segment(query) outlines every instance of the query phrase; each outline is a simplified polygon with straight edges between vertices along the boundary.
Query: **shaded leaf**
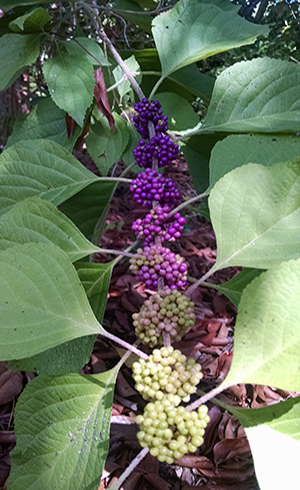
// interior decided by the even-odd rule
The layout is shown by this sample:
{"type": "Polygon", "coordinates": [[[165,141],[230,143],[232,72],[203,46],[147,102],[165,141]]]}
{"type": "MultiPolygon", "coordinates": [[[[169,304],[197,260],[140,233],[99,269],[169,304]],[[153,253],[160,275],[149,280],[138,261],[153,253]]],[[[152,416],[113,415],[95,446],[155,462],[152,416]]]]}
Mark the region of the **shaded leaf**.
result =
{"type": "Polygon", "coordinates": [[[28,115],[23,115],[17,119],[14,125],[13,131],[8,140],[6,148],[20,141],[40,138],[53,140],[63,146],[70,151],[72,151],[76,140],[79,137],[81,129],[78,125],[70,138],[69,137],[65,118],[66,113],[55,104],[50,97],[48,98],[41,98],[28,115]]]}
{"type": "Polygon", "coordinates": [[[75,41],[62,41],[57,44],[57,50],[54,56],[43,64],[43,73],[47,83],[51,97],[58,106],[65,111],[77,122],[79,126],[83,126],[87,108],[91,105],[93,97],[93,92],[95,84],[93,64],[82,53],[82,49],[77,45],[75,41]]]}
{"type": "Polygon", "coordinates": [[[210,185],[212,188],[221,177],[235,168],[240,167],[248,163],[258,163],[266,166],[270,166],[276,163],[287,161],[299,156],[300,152],[300,138],[296,136],[286,135],[266,135],[262,134],[258,135],[246,135],[230,135],[216,144],[211,153],[210,166],[210,185]]]}
{"type": "Polygon", "coordinates": [[[223,71],[221,75],[217,78],[206,118],[201,130],[236,132],[299,132],[300,98],[298,87],[300,82],[300,66],[295,63],[265,57],[238,63],[223,71]]]}
{"type": "Polygon", "coordinates": [[[107,118],[109,125],[113,132],[115,128],[115,124],[113,116],[111,110],[107,94],[106,87],[101,66],[94,72],[96,83],[94,89],[94,94],[99,111],[107,118]]]}
{"type": "Polygon", "coordinates": [[[87,240],[84,236],[72,222],[51,203],[41,199],[35,197],[24,200],[16,205],[0,219],[0,250],[4,250],[17,244],[34,243],[52,243],[67,253],[72,262],[91,254],[96,253],[99,249],[87,240]]]}
{"type": "Polygon", "coordinates": [[[173,93],[160,93],[155,97],[161,104],[163,113],[168,116],[168,127],[170,131],[174,131],[181,130],[194,127],[199,121],[199,116],[195,112],[192,107],[184,98],[177,95],[173,93]]]}
{"type": "Polygon", "coordinates": [[[96,242],[93,239],[94,230],[98,221],[105,211],[111,197],[112,191],[115,183],[99,181],[93,183],[79,192],[79,193],[69,199],[60,206],[60,210],[69,217],[80,230],[82,233],[96,244],[100,242],[101,235],[96,242]]]}
{"type": "Polygon", "coordinates": [[[101,323],[105,312],[108,291],[112,272],[115,262],[113,261],[107,264],[96,263],[78,262],[75,267],[85,290],[93,311],[98,321],[101,323]]]}
{"type": "Polygon", "coordinates": [[[109,445],[109,432],[111,411],[115,381],[118,370],[118,366],[112,370],[96,375],[81,376],[76,374],[55,377],[47,376],[38,377],[28,384],[19,400],[16,408],[15,427],[18,443],[12,454],[12,469],[8,484],[9,490],[20,490],[25,488],[51,490],[55,488],[78,490],[83,488],[91,490],[98,490],[99,484],[109,445]]]}
{"type": "Polygon", "coordinates": [[[256,164],[247,164],[228,173],[218,181],[212,190],[209,199],[210,214],[217,241],[217,260],[214,266],[215,270],[230,266],[239,266],[261,268],[268,268],[283,261],[299,257],[300,175],[300,159],[289,162],[276,164],[270,167],[266,167],[256,164]]]}
{"type": "Polygon", "coordinates": [[[149,15],[146,15],[144,9],[139,6],[138,2],[127,0],[115,0],[116,9],[120,10],[123,18],[131,23],[138,26],[146,32],[151,33],[151,23],[153,16],[149,15]],[[136,11],[136,14],[131,12],[136,11]]]}
{"type": "Polygon", "coordinates": [[[28,13],[17,18],[9,23],[9,26],[12,31],[19,33],[26,32],[30,33],[35,32],[43,32],[45,24],[51,20],[51,17],[44,8],[39,7],[28,13]]]}
{"type": "Polygon", "coordinates": [[[115,130],[113,133],[106,119],[102,116],[100,120],[93,124],[90,128],[89,134],[86,139],[87,149],[103,176],[106,176],[111,166],[118,161],[126,147],[129,139],[129,131],[125,120],[116,113],[112,113],[115,121],[115,130]]]}
{"type": "Polygon", "coordinates": [[[11,9],[16,6],[28,5],[39,4],[49,4],[53,2],[50,0],[0,0],[0,7],[8,9],[11,9]]]}
{"type": "Polygon", "coordinates": [[[287,390],[300,391],[300,359],[298,354],[300,345],[300,335],[299,328],[300,314],[298,298],[300,293],[300,259],[285,262],[268,270],[255,279],[244,289],[239,307],[235,329],[233,358],[230,370],[223,384],[227,386],[242,383],[249,383],[267,385],[287,390]]]}
{"type": "MultiPolygon", "coordinates": [[[[245,268],[230,280],[222,284],[215,284],[209,283],[209,287],[215,289],[223,294],[229,298],[236,307],[237,307],[240,301],[244,288],[256,277],[263,272],[259,269],[251,269],[245,268]]],[[[206,285],[208,286],[208,282],[206,285]]]]}
{"type": "Polygon", "coordinates": [[[0,38],[0,57],[1,61],[0,84],[0,91],[1,91],[10,86],[21,73],[22,70],[27,66],[35,62],[39,54],[39,46],[42,34],[38,33],[39,34],[28,34],[24,35],[16,34],[6,34],[0,38]]]}
{"type": "Polygon", "coordinates": [[[45,140],[29,140],[17,143],[3,152],[0,156],[0,214],[2,214],[10,209],[15,203],[23,200],[28,197],[36,196],[51,202],[55,205],[58,205],[98,179],[93,173],[88,171],[75,157],[64,148],[53,141],[45,140]]]}
{"type": "Polygon", "coordinates": [[[76,272],[66,254],[57,247],[51,244],[32,244],[18,245],[0,253],[0,304],[1,316],[0,339],[0,359],[4,360],[19,359],[39,353],[72,339],[104,331],[93,314],[76,272]]]}
{"type": "Polygon", "coordinates": [[[215,0],[211,2],[204,0],[180,0],[173,8],[166,13],[162,13],[153,20],[152,32],[159,55],[162,67],[162,74],[163,78],[175,71],[185,66],[218,53],[240,46],[253,43],[257,37],[268,33],[266,26],[259,26],[244,20],[237,14],[239,7],[222,0],[215,0]]]}

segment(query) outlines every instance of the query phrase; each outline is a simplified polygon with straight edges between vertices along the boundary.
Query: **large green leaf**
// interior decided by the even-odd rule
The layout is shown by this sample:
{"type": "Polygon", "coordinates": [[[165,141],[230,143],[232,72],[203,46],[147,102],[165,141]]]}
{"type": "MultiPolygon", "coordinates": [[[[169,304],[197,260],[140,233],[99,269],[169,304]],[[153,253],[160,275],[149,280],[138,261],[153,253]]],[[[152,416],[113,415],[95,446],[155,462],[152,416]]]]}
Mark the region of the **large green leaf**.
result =
{"type": "Polygon", "coordinates": [[[93,65],[88,58],[90,58],[75,41],[64,41],[58,43],[55,55],[43,64],[43,71],[49,90],[51,96],[54,101],[60,108],[68,113],[82,128],[84,121],[87,109],[91,105],[93,98],[93,92],[95,84],[94,71],[93,65]]]}
{"type": "Polygon", "coordinates": [[[116,113],[112,113],[115,121],[115,129],[113,132],[109,125],[107,118],[101,115],[101,119],[90,127],[89,135],[86,137],[87,149],[103,176],[106,176],[111,166],[118,161],[126,147],[129,139],[129,131],[125,120],[116,113]]]}
{"type": "Polygon", "coordinates": [[[91,254],[95,253],[100,250],[87,240],[74,224],[51,203],[39,198],[33,197],[16,204],[13,208],[0,218],[0,250],[4,250],[17,244],[34,243],[52,243],[60,248],[67,253],[72,262],[91,254]]]}
{"type": "Polygon", "coordinates": [[[62,490],[97,490],[99,485],[109,445],[109,432],[114,386],[118,370],[118,365],[114,369],[97,375],[86,375],[82,376],[75,374],[54,377],[48,376],[38,377],[29,383],[20,398],[16,408],[15,427],[18,444],[12,453],[12,469],[8,484],[8,490],[22,490],[26,489],[37,490],[52,490],[56,488],[62,490]]]}
{"type": "Polygon", "coordinates": [[[66,254],[57,247],[51,244],[26,244],[16,246],[0,253],[0,305],[1,315],[0,338],[0,360],[19,359],[39,353],[72,339],[104,331],[93,314],[75,269],[66,254]]]}
{"type": "Polygon", "coordinates": [[[36,355],[22,359],[7,362],[7,366],[11,369],[21,371],[34,372],[40,375],[50,374],[51,375],[59,375],[73,373],[78,373],[89,361],[93,348],[96,339],[96,335],[89,335],[69,341],[36,355]]]}
{"type": "Polygon", "coordinates": [[[270,166],[276,163],[287,161],[299,156],[300,152],[300,141],[299,137],[290,135],[269,135],[261,134],[251,135],[246,134],[242,135],[231,135],[216,144],[211,153],[210,166],[210,187],[213,187],[221,177],[235,168],[240,167],[248,163],[258,163],[266,166],[270,166]]]}
{"type": "Polygon", "coordinates": [[[229,298],[236,307],[237,307],[240,301],[243,291],[248,284],[256,277],[262,273],[261,269],[251,269],[245,268],[230,280],[222,284],[204,283],[208,286],[220,292],[229,298]]]}
{"type": "Polygon", "coordinates": [[[114,261],[106,264],[96,263],[79,262],[75,265],[79,278],[83,285],[93,311],[98,321],[101,323],[105,312],[108,291],[112,272],[114,265],[114,261]]]}
{"type": "Polygon", "coordinates": [[[68,139],[67,128],[65,118],[66,113],[55,104],[50,97],[48,98],[41,98],[30,113],[26,116],[20,116],[14,125],[13,132],[9,138],[7,143],[6,148],[18,142],[23,140],[43,138],[55,141],[70,151],[72,151],[74,145],[82,130],[79,126],[76,127],[73,135],[68,139]]]}
{"type": "Polygon", "coordinates": [[[0,38],[0,57],[1,61],[0,82],[0,91],[1,91],[10,86],[19,75],[25,67],[35,62],[39,54],[39,46],[41,38],[41,33],[36,34],[28,34],[24,35],[16,34],[6,34],[0,38]]]}
{"type": "Polygon", "coordinates": [[[75,157],[64,148],[53,141],[45,140],[29,140],[17,143],[3,152],[0,156],[0,215],[7,211],[17,202],[21,201],[28,197],[36,196],[58,205],[98,179],[96,176],[85,168],[75,157]]]}
{"type": "Polygon", "coordinates": [[[69,199],[60,206],[61,211],[67,215],[74,223],[79,228],[82,233],[96,244],[100,242],[100,236],[98,241],[92,240],[95,227],[99,219],[106,210],[115,184],[111,182],[97,181],[84,189],[69,199]]]}
{"type": "Polygon", "coordinates": [[[227,69],[217,78],[205,122],[200,131],[252,132],[298,132],[300,116],[300,97],[299,93],[300,75],[300,66],[295,63],[265,57],[244,62],[239,62],[227,69]]]}
{"type": "Polygon", "coordinates": [[[299,258],[300,208],[300,158],[286,163],[280,163],[267,167],[257,164],[247,164],[228,173],[218,181],[212,190],[209,199],[210,214],[217,241],[217,260],[213,268],[215,270],[231,266],[240,266],[266,269],[285,260],[299,258]]]}
{"type": "Polygon", "coordinates": [[[285,488],[287,484],[289,488],[296,488],[299,480],[299,473],[298,468],[300,457],[300,445],[298,441],[300,440],[300,397],[296,397],[271,406],[258,409],[241,409],[227,405],[227,409],[229,410],[237,417],[244,427],[249,441],[253,456],[256,474],[261,490],[268,490],[278,488],[285,488]]]}
{"type": "Polygon", "coordinates": [[[268,270],[255,279],[244,289],[240,303],[235,328],[233,361],[229,372],[222,385],[228,386],[240,383],[248,383],[268,385],[287,390],[300,391],[300,359],[299,355],[300,341],[300,332],[299,328],[300,318],[299,298],[300,292],[300,259],[285,262],[268,270]]]}
{"type": "Polygon", "coordinates": [[[153,17],[151,15],[147,15],[144,9],[139,6],[137,2],[129,0],[115,0],[114,5],[117,10],[118,14],[122,16],[126,20],[135,25],[137,25],[144,30],[149,33],[151,33],[151,22],[153,17]]]}
{"type": "Polygon", "coordinates": [[[19,33],[25,32],[29,33],[36,32],[43,32],[45,24],[51,20],[51,17],[44,8],[39,7],[28,13],[21,16],[14,20],[10,22],[9,26],[12,31],[19,33]]]}
{"type": "Polygon", "coordinates": [[[233,5],[228,1],[219,0],[180,0],[171,10],[154,18],[152,31],[161,62],[163,78],[182,67],[221,52],[240,46],[253,43],[258,36],[267,34],[268,28],[264,26],[259,26],[244,20],[237,13],[240,7],[233,5]]]}

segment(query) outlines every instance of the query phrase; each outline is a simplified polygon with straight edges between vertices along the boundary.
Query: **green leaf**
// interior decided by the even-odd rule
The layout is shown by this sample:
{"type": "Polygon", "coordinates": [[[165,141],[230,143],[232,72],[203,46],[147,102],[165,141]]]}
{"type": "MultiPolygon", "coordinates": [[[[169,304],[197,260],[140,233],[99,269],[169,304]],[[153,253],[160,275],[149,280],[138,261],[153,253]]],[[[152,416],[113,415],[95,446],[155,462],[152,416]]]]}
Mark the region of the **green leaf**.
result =
{"type": "MultiPolygon", "coordinates": [[[[158,93],[166,91],[176,93],[191,102],[195,100],[193,96],[199,97],[206,103],[208,103],[211,97],[215,80],[213,77],[201,72],[200,71],[195,63],[178,70],[169,75],[158,88],[158,93]]],[[[144,49],[142,50],[135,50],[135,56],[141,67],[142,71],[156,71],[157,75],[147,76],[143,76],[142,87],[146,93],[151,93],[150,92],[160,76],[161,67],[157,51],[156,49],[144,49]]]]}
{"type": "Polygon", "coordinates": [[[43,67],[43,71],[52,99],[60,108],[68,113],[77,123],[81,128],[84,124],[85,114],[93,99],[93,91],[95,84],[94,71],[92,63],[87,59],[87,55],[83,51],[74,41],[64,41],[58,43],[57,51],[53,57],[44,63],[43,67]]]}
{"type": "Polygon", "coordinates": [[[163,78],[175,71],[185,66],[218,53],[237,47],[253,43],[257,36],[268,34],[268,28],[264,26],[259,26],[244,20],[237,13],[240,7],[221,0],[215,0],[211,2],[207,0],[180,0],[171,10],[154,18],[152,31],[161,62],[163,78]]]}
{"type": "Polygon", "coordinates": [[[278,488],[285,488],[288,480],[289,488],[296,488],[299,477],[298,467],[300,455],[300,443],[299,445],[300,435],[299,429],[300,423],[300,397],[292,398],[271,406],[258,409],[243,409],[227,406],[230,411],[237,417],[244,427],[251,449],[254,461],[255,471],[261,490],[266,490],[278,488]]]}
{"type": "Polygon", "coordinates": [[[126,147],[129,139],[129,131],[125,120],[116,113],[112,113],[115,121],[115,131],[113,132],[109,126],[107,119],[103,116],[100,117],[100,120],[90,127],[89,133],[86,139],[87,149],[88,152],[91,156],[103,176],[106,176],[111,166],[121,158],[122,154],[126,147]]]}
{"type": "MultiPolygon", "coordinates": [[[[69,199],[60,206],[60,210],[69,217],[85,236],[92,240],[95,227],[99,219],[105,211],[110,199],[115,183],[109,182],[97,181],[85,188],[77,194],[69,199]]],[[[100,236],[98,241],[92,243],[100,243],[100,236]]]]}
{"type": "Polygon", "coordinates": [[[66,113],[55,104],[50,97],[48,98],[41,98],[30,113],[26,116],[24,115],[17,119],[14,125],[13,132],[9,138],[7,143],[6,148],[22,140],[35,139],[41,138],[55,141],[70,151],[72,150],[77,139],[80,135],[82,130],[79,126],[76,127],[73,135],[68,139],[67,128],[65,118],[66,113]]]}
{"type": "Polygon", "coordinates": [[[8,362],[9,369],[14,369],[20,371],[34,372],[40,375],[59,375],[73,373],[78,373],[89,361],[97,335],[89,335],[69,341],[36,355],[22,359],[8,362]]]}
{"type": "Polygon", "coordinates": [[[93,39],[84,37],[75,37],[75,43],[69,43],[66,45],[69,52],[72,45],[72,51],[77,52],[80,56],[85,56],[88,61],[94,65],[110,66],[111,64],[107,59],[104,54],[98,42],[93,39]],[[81,49],[77,49],[77,45],[79,48],[81,49]]]}
{"type": "Polygon", "coordinates": [[[19,359],[37,354],[72,339],[104,331],[93,314],[76,272],[67,255],[56,246],[48,244],[32,244],[18,245],[0,253],[0,310],[1,316],[0,339],[0,360],[19,359]]]}
{"type": "Polygon", "coordinates": [[[226,70],[217,78],[206,118],[201,130],[206,131],[249,132],[298,132],[300,116],[300,97],[299,93],[300,75],[300,66],[295,63],[265,57],[237,63],[226,70]]]}
{"type": "Polygon", "coordinates": [[[0,84],[0,91],[1,91],[10,86],[21,73],[25,67],[35,62],[39,54],[39,46],[42,34],[38,33],[39,34],[28,34],[24,35],[16,34],[6,34],[0,38],[0,57],[1,61],[0,84]]]}
{"type": "Polygon", "coordinates": [[[268,385],[287,390],[300,391],[300,360],[299,356],[300,340],[299,324],[300,320],[299,298],[300,290],[300,259],[285,262],[268,270],[255,279],[244,289],[239,307],[235,329],[233,361],[229,372],[222,385],[229,386],[240,383],[248,383],[268,385]]]}
{"type": "Polygon", "coordinates": [[[182,130],[194,127],[199,121],[199,116],[195,112],[190,104],[184,98],[177,95],[173,93],[160,93],[155,97],[161,104],[163,113],[168,116],[168,127],[170,131],[182,130]]]}
{"type": "Polygon", "coordinates": [[[153,17],[151,15],[147,15],[143,8],[140,7],[137,2],[128,0],[114,0],[115,7],[121,16],[126,20],[135,25],[137,25],[142,29],[148,33],[151,33],[151,22],[153,17]],[[136,14],[131,12],[136,11],[136,14]]]}
{"type": "Polygon", "coordinates": [[[75,157],[64,148],[53,141],[45,140],[29,140],[17,143],[3,152],[0,156],[0,215],[9,210],[15,203],[23,200],[28,197],[36,196],[51,202],[55,205],[58,205],[98,179],[96,176],[85,168],[75,157]]]}
{"type": "Polygon", "coordinates": [[[31,32],[42,32],[44,31],[43,27],[50,21],[52,17],[48,14],[46,10],[40,7],[28,13],[19,17],[11,22],[10,22],[9,26],[12,31],[19,33],[26,32],[30,33],[31,32]]]}
{"type": "MultiPolygon", "coordinates": [[[[130,82],[125,78],[124,81],[117,86],[117,89],[121,99],[122,100],[125,95],[132,91],[132,87],[130,82]]],[[[125,64],[130,70],[134,74],[140,72],[140,67],[134,55],[124,60],[125,64]]],[[[124,76],[124,73],[121,67],[117,65],[113,71],[113,75],[116,83],[117,82],[121,81],[124,76]]],[[[142,75],[135,75],[135,79],[139,85],[142,79],[142,75]]]]}
{"type": "Polygon", "coordinates": [[[21,202],[14,205],[12,209],[0,218],[0,250],[4,250],[17,244],[34,243],[52,243],[67,253],[71,261],[73,262],[81,258],[99,251],[99,249],[87,240],[74,224],[51,203],[41,199],[35,197],[26,199],[21,202]]]}
{"type": "Polygon", "coordinates": [[[287,161],[297,157],[300,153],[300,140],[298,137],[289,135],[266,135],[262,134],[258,135],[246,135],[231,135],[216,144],[211,153],[210,166],[210,187],[213,187],[220,178],[235,168],[240,167],[249,163],[258,163],[266,166],[270,166],[276,163],[287,161]]]}
{"type": "Polygon", "coordinates": [[[85,290],[94,314],[99,322],[101,323],[105,312],[108,291],[112,272],[115,262],[113,261],[107,264],[95,263],[79,262],[75,265],[79,278],[83,285],[85,290]]]}
{"type": "Polygon", "coordinates": [[[262,273],[262,271],[258,269],[249,269],[245,268],[230,280],[222,284],[204,283],[208,286],[220,292],[229,298],[236,307],[238,307],[243,291],[248,284],[256,277],[262,273]]]}
{"type": "Polygon", "coordinates": [[[45,376],[36,378],[27,385],[18,402],[16,408],[15,427],[18,444],[12,453],[12,469],[8,484],[8,490],[22,490],[26,489],[37,490],[53,490],[54,488],[78,490],[97,490],[99,485],[109,445],[109,430],[114,387],[118,369],[118,365],[114,369],[97,375],[84,375],[72,374],[57,377],[45,376]]]}
{"type": "Polygon", "coordinates": [[[202,193],[208,189],[209,185],[209,163],[211,152],[217,142],[220,138],[220,134],[202,135],[197,134],[197,135],[190,137],[186,144],[182,149],[184,155],[188,165],[197,194],[202,193]]]}
{"type": "Polygon", "coordinates": [[[212,190],[209,199],[210,214],[217,241],[217,259],[214,266],[214,270],[232,266],[252,267],[266,269],[285,260],[299,258],[300,208],[300,158],[290,162],[276,164],[270,167],[266,167],[256,164],[247,164],[228,173],[218,181],[212,190]]]}

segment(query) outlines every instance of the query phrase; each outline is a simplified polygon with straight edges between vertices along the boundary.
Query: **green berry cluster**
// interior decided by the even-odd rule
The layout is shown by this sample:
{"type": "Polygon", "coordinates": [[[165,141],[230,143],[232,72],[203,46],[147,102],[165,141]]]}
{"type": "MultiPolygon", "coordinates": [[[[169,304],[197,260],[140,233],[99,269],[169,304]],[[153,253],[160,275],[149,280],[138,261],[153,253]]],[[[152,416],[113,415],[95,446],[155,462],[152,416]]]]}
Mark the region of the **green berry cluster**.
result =
{"type": "Polygon", "coordinates": [[[135,383],[135,387],[142,395],[145,400],[162,400],[165,394],[171,394],[176,395],[177,405],[182,401],[188,402],[191,396],[196,390],[196,386],[202,378],[201,367],[194,359],[187,359],[180,350],[174,350],[172,346],[159,349],[154,349],[147,362],[141,358],[138,362],[134,362],[132,367],[135,383]]]}
{"type": "Polygon", "coordinates": [[[142,447],[149,447],[151,455],[156,457],[161,462],[166,462],[171,465],[174,459],[179,459],[185,454],[189,452],[195,452],[199,446],[203,443],[203,436],[207,425],[210,419],[207,414],[207,407],[203,405],[199,407],[198,411],[189,412],[182,406],[176,407],[165,397],[160,401],[156,401],[146,405],[143,415],[137,415],[136,420],[140,427],[140,431],[136,434],[142,447]]]}
{"type": "Polygon", "coordinates": [[[185,332],[189,327],[193,326],[195,322],[194,303],[190,301],[187,297],[178,291],[165,287],[164,289],[155,294],[145,301],[139,312],[133,314],[133,324],[135,328],[136,336],[140,338],[143,342],[151,347],[158,345],[163,345],[163,332],[167,332],[170,336],[171,342],[176,341],[180,341],[185,332]]]}

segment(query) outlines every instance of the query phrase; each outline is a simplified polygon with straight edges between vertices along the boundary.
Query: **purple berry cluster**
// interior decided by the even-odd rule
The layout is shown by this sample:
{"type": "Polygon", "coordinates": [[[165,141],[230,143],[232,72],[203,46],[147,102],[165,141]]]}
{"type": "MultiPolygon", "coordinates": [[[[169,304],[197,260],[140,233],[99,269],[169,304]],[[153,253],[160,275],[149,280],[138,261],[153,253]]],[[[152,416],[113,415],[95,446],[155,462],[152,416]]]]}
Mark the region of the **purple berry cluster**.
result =
{"type": "Polygon", "coordinates": [[[146,168],[144,172],[140,173],[132,182],[130,188],[133,199],[144,207],[152,208],[153,201],[157,201],[162,206],[168,204],[171,206],[176,206],[181,199],[181,195],[176,186],[170,178],[165,178],[160,174],[150,168],[146,168]]]}
{"type": "Polygon", "coordinates": [[[173,242],[180,237],[184,225],[186,221],[184,217],[181,216],[179,212],[176,213],[169,219],[169,213],[171,209],[169,205],[162,206],[158,205],[155,209],[153,209],[142,219],[138,219],[132,223],[132,227],[138,240],[142,241],[144,246],[149,246],[154,245],[156,236],[160,236],[161,242],[168,241],[173,242]]]}
{"type": "Polygon", "coordinates": [[[140,140],[137,147],[133,151],[134,156],[137,163],[139,167],[152,168],[153,157],[157,159],[158,163],[158,167],[163,167],[172,164],[173,160],[177,158],[179,150],[179,146],[173,143],[168,135],[164,135],[160,133],[150,139],[149,143],[143,140],[140,140]]]}
{"type": "Polygon", "coordinates": [[[151,247],[147,246],[143,249],[138,249],[136,254],[130,259],[130,269],[136,276],[137,280],[143,282],[151,289],[156,290],[158,286],[159,275],[164,278],[165,285],[170,287],[171,290],[185,287],[187,283],[187,265],[181,256],[172,252],[168,249],[160,245],[152,245],[151,247]]]}
{"type": "Polygon", "coordinates": [[[139,133],[143,139],[149,139],[148,121],[153,121],[156,133],[165,133],[168,131],[167,116],[163,116],[160,103],[157,101],[150,101],[150,103],[146,97],[143,100],[135,104],[134,108],[138,115],[133,118],[134,125],[139,133]]]}

